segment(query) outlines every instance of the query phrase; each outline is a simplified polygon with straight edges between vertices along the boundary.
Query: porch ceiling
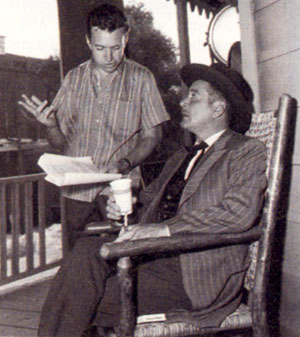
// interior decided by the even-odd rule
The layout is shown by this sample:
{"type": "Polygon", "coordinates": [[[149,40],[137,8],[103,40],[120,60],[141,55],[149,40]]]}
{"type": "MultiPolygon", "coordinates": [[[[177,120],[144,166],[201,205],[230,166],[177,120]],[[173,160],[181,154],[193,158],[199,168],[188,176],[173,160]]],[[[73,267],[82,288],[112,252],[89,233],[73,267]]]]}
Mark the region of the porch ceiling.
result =
{"type": "MultiPolygon", "coordinates": [[[[196,7],[197,8],[200,15],[204,12],[205,12],[208,18],[210,14],[214,14],[216,13],[224,7],[228,5],[230,5],[237,6],[238,0],[183,0],[189,3],[192,11],[194,11],[196,7]]],[[[175,3],[179,0],[174,0],[174,4],[175,3]]]]}

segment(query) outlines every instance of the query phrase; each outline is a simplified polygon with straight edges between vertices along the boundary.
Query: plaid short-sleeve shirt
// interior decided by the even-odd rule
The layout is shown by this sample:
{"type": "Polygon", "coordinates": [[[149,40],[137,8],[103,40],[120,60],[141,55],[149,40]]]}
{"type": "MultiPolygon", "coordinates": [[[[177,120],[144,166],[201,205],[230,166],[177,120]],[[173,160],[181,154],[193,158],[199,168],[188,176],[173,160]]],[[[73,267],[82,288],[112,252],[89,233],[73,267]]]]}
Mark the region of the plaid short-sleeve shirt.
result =
{"type": "MultiPolygon", "coordinates": [[[[118,160],[124,157],[136,147],[140,132],[156,126],[168,120],[169,116],[166,111],[158,90],[152,73],[146,68],[129,59],[125,59],[118,69],[106,80],[101,82],[95,75],[95,71],[91,60],[80,65],[69,72],[66,76],[61,87],[52,104],[56,112],[60,127],[68,142],[68,147],[65,154],[71,156],[91,156],[99,169],[105,167],[111,159],[118,160]]],[[[100,184],[82,185],[67,187],[64,191],[64,196],[74,199],[85,201],[92,201],[104,186],[100,184]]]]}

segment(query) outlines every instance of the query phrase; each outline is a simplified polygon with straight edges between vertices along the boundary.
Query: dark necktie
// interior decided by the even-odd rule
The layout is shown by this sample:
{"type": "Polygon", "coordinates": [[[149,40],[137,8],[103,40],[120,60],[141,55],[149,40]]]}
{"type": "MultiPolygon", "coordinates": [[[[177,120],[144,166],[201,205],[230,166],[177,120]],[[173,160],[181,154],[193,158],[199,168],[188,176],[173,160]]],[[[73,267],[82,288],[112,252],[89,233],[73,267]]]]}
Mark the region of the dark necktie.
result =
{"type": "MultiPolygon", "coordinates": [[[[186,182],[184,178],[186,170],[192,158],[196,155],[199,150],[203,150],[197,159],[193,166],[193,169],[204,153],[204,150],[209,146],[204,142],[200,142],[202,143],[189,147],[185,147],[188,153],[180,166],[173,176],[170,180],[166,187],[162,198],[158,207],[158,221],[162,221],[167,219],[175,215],[177,211],[178,206],[181,195],[186,182]]],[[[189,173],[191,174],[193,170],[189,173]]]]}

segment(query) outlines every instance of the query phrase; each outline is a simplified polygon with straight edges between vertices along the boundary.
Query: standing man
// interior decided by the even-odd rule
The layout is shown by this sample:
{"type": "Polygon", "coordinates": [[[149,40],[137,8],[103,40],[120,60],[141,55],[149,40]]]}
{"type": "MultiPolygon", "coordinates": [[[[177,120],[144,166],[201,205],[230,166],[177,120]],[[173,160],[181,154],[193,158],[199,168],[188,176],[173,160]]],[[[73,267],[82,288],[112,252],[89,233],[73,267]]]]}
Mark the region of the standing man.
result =
{"type": "MultiPolygon", "coordinates": [[[[38,121],[47,126],[48,137],[50,144],[59,149],[69,156],[91,156],[101,172],[116,172],[129,174],[133,180],[137,179],[138,171],[137,167],[153,150],[161,139],[161,132],[160,125],[169,119],[160,96],[152,73],[147,69],[124,56],[130,28],[124,13],[116,7],[105,3],[90,12],[87,19],[87,43],[91,51],[91,59],[72,70],[67,74],[51,106],[47,107],[47,101],[42,102],[34,96],[30,99],[23,94],[23,100],[19,104],[34,115],[38,121]]],[[[73,186],[63,189],[65,200],[67,219],[67,230],[72,244],[72,230],[83,230],[88,219],[96,209],[103,205],[103,198],[100,192],[105,188],[103,184],[73,186]]]]}
{"type": "MultiPolygon", "coordinates": [[[[118,242],[129,240],[134,244],[137,239],[182,235],[186,233],[210,234],[235,233],[244,232],[254,226],[260,214],[266,185],[266,150],[264,145],[257,140],[233,131],[236,125],[245,131],[249,119],[244,114],[250,111],[253,95],[246,81],[236,72],[220,64],[209,66],[192,64],[182,67],[181,77],[189,87],[189,95],[182,102],[182,116],[181,127],[194,133],[197,139],[196,152],[182,147],[169,159],[161,173],[143,192],[139,201],[143,206],[139,224],[131,226],[117,238],[118,242]]],[[[247,244],[235,245],[169,256],[140,257],[136,268],[137,280],[137,311],[139,315],[167,312],[180,309],[198,311],[194,324],[201,326],[217,326],[238,307],[241,301],[243,280],[249,264],[247,244]]],[[[65,261],[52,283],[42,311],[38,336],[81,336],[82,332],[93,322],[97,308],[101,314],[96,324],[103,328],[97,330],[101,336],[105,336],[106,328],[118,325],[119,304],[117,295],[118,291],[115,273],[115,261],[104,261],[98,252],[105,239],[97,237],[79,238],[67,261],[65,261]]],[[[120,210],[111,195],[108,201],[107,209],[108,217],[112,220],[120,220],[120,210]]]]}

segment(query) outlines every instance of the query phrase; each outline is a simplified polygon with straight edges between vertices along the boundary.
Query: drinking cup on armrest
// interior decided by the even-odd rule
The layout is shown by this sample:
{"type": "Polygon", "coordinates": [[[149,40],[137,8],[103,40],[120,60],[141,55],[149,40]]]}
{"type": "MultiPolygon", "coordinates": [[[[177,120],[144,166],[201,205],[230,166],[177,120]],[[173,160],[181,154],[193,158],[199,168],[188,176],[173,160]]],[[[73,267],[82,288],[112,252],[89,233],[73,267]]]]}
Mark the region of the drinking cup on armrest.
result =
{"type": "Polygon", "coordinates": [[[115,198],[116,204],[120,206],[122,215],[127,215],[131,214],[133,210],[132,207],[132,180],[128,178],[125,178],[116,180],[110,182],[110,184],[113,194],[115,198]]]}

